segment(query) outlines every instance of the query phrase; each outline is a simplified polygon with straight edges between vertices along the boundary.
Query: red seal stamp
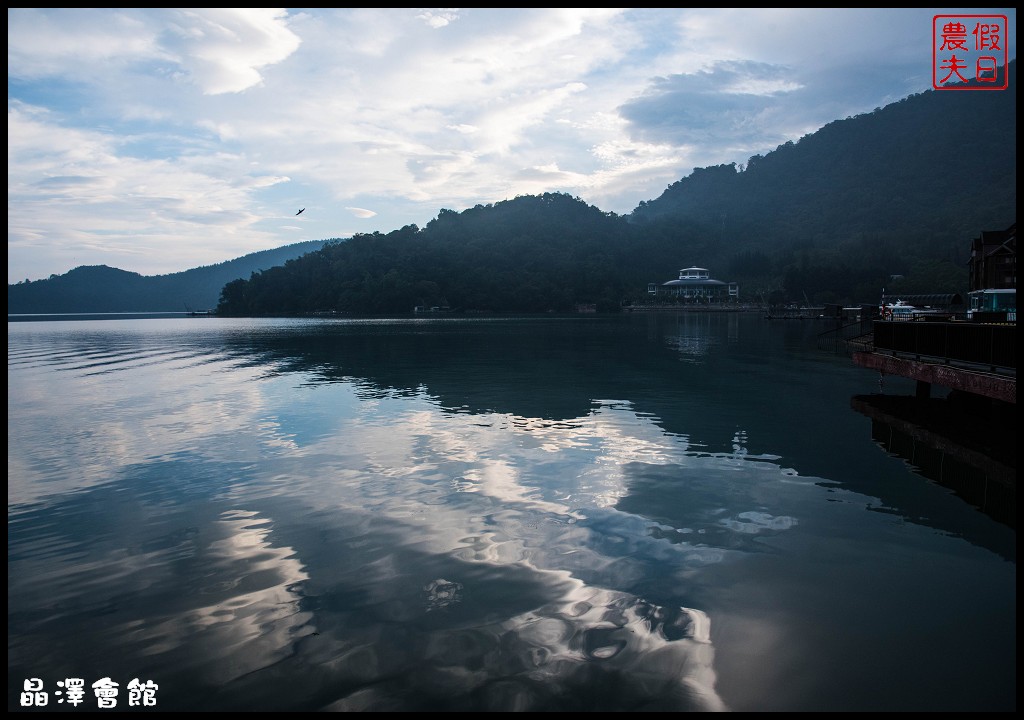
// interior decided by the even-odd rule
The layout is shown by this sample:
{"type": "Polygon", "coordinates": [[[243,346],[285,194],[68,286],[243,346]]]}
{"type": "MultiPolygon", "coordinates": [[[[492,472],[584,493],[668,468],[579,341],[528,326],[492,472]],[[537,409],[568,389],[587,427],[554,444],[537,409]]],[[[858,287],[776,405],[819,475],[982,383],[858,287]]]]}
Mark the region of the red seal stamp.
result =
{"type": "Polygon", "coordinates": [[[1008,24],[1006,15],[966,15],[934,15],[933,20],[933,88],[940,90],[1001,90],[1009,87],[1006,68],[1008,57],[1008,24]]]}

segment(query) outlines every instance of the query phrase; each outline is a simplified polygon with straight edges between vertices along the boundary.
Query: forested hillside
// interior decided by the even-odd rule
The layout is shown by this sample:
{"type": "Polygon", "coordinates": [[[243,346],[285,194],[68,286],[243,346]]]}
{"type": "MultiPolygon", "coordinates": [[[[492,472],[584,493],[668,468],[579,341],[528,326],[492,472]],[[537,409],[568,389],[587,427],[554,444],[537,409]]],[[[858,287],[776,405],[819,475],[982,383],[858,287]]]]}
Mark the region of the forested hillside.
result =
{"type": "Polygon", "coordinates": [[[226,283],[281,264],[302,254],[324,247],[325,240],[303,242],[251,254],[218,264],[160,276],[146,276],[106,266],[82,266],[62,275],[54,275],[47,279],[8,285],[8,310],[9,314],[136,312],[179,312],[187,310],[208,310],[216,306],[222,289],[226,283]]]}
{"type": "Polygon", "coordinates": [[[360,234],[343,243],[331,243],[319,251],[226,286],[218,312],[226,314],[262,314],[340,311],[359,313],[410,313],[415,305],[444,306],[488,312],[570,310],[576,302],[600,302],[605,309],[615,309],[636,278],[621,270],[629,266],[630,232],[627,222],[560,193],[523,197],[458,213],[445,209],[422,230],[412,225],[388,234],[360,234]]]}
{"type": "Polygon", "coordinates": [[[931,91],[909,97],[871,113],[833,122],[816,132],[765,155],[750,158],[745,167],[728,166],[700,169],[669,187],[658,199],[640,205],[630,217],[656,233],[673,233],[680,222],[695,222],[707,253],[701,263],[746,284],[779,280],[787,290],[819,295],[835,290],[846,295],[834,279],[850,275],[873,283],[877,277],[896,273],[917,278],[916,292],[946,291],[934,285],[963,278],[972,238],[984,229],[1003,229],[1016,220],[1016,145],[1015,62],[1010,62],[1010,87],[1004,91],[931,91]]]}
{"type": "Polygon", "coordinates": [[[289,246],[291,254],[250,269],[216,266],[151,279],[109,268],[82,268],[52,279],[9,286],[9,312],[108,312],[217,307],[223,315],[251,315],[329,312],[409,314],[415,305],[444,306],[469,312],[565,312],[584,302],[607,312],[646,296],[647,283],[673,280],[680,268],[696,265],[710,269],[713,278],[740,283],[741,300],[860,304],[877,300],[883,288],[890,293],[965,293],[971,240],[985,230],[1003,230],[1016,221],[1016,103],[1015,62],[1009,63],[1009,89],[1000,91],[927,91],[857,117],[838,120],[809,135],[738,165],[699,168],[623,217],[560,193],[527,196],[457,212],[443,208],[423,229],[413,225],[388,233],[359,234],[351,238],[289,246]]]}
{"type": "Polygon", "coordinates": [[[714,277],[740,283],[741,295],[751,300],[857,303],[875,301],[882,291],[924,293],[965,292],[971,240],[984,230],[1004,229],[1016,220],[1016,143],[1015,62],[1008,91],[927,91],[867,114],[833,122],[816,132],[739,166],[699,168],[623,218],[561,194],[519,198],[458,213],[445,209],[422,230],[412,225],[394,233],[359,236],[226,287],[218,310],[226,314],[262,314],[336,311],[363,313],[410,312],[414,305],[444,305],[469,311],[570,311],[578,303],[596,303],[602,311],[644,296],[647,283],[671,280],[682,266],[709,267],[714,277]]]}

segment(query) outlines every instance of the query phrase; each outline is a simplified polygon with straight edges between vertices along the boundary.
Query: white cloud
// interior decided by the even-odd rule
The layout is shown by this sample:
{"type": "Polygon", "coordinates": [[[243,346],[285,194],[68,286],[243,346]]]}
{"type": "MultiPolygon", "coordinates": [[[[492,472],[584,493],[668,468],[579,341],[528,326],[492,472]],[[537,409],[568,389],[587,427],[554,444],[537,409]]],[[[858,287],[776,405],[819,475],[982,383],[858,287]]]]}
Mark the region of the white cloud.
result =
{"type": "Polygon", "coordinates": [[[373,207],[374,230],[387,232],[413,223],[423,227],[442,208],[458,210],[528,193],[564,191],[608,211],[626,214],[699,166],[745,160],[836,119],[863,112],[930,87],[930,10],[517,8],[408,9],[50,9],[8,9],[9,280],[44,277],[84,264],[104,263],[147,274],[180,270],[298,241],[366,230],[351,222],[355,211],[373,207]],[[278,223],[306,204],[318,208],[300,223],[278,223]]]}
{"type": "Polygon", "coordinates": [[[378,214],[371,210],[355,207],[346,207],[345,209],[349,211],[353,215],[360,218],[366,219],[374,217],[378,214]]]}
{"type": "Polygon", "coordinates": [[[287,28],[285,10],[269,8],[202,8],[182,11],[168,21],[166,29],[161,35],[162,45],[177,56],[181,66],[206,95],[243,91],[261,82],[260,69],[283,61],[299,47],[300,39],[287,28]]]}
{"type": "Polygon", "coordinates": [[[416,17],[422,20],[429,26],[436,29],[442,28],[448,25],[452,22],[458,19],[458,13],[453,10],[425,10],[416,17]]]}

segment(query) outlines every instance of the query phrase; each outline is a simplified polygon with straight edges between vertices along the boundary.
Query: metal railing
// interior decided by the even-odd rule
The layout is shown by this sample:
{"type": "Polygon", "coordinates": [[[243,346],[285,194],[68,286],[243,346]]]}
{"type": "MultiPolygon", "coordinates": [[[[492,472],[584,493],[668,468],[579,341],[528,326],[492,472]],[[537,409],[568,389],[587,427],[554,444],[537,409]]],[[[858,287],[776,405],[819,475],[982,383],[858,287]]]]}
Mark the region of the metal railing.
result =
{"type": "Polygon", "coordinates": [[[1015,324],[992,324],[965,322],[907,322],[873,321],[873,341],[874,351],[951,364],[968,364],[982,367],[992,372],[1015,375],[1017,338],[1015,324]]]}

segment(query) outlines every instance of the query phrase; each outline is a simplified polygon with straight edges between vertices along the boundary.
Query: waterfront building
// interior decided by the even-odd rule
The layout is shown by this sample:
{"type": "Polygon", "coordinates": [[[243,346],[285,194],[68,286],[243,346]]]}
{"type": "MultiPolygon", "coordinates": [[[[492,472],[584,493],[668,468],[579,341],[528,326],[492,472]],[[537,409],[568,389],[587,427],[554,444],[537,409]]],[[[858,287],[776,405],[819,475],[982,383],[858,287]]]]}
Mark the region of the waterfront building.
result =
{"type": "Polygon", "coordinates": [[[984,322],[1016,322],[1016,224],[1012,223],[1007,229],[999,231],[984,231],[971,242],[969,307],[967,314],[967,319],[984,322]]]}
{"type": "Polygon", "coordinates": [[[680,269],[678,278],[662,283],[648,283],[648,293],[660,300],[670,300],[690,304],[721,304],[738,302],[739,286],[734,282],[727,282],[711,278],[708,269],[696,267],[680,269]]]}
{"type": "Polygon", "coordinates": [[[970,290],[997,289],[1016,289],[1016,224],[1014,223],[1005,230],[997,231],[984,231],[976,238],[972,239],[970,263],[970,290]]]}

